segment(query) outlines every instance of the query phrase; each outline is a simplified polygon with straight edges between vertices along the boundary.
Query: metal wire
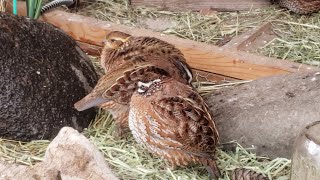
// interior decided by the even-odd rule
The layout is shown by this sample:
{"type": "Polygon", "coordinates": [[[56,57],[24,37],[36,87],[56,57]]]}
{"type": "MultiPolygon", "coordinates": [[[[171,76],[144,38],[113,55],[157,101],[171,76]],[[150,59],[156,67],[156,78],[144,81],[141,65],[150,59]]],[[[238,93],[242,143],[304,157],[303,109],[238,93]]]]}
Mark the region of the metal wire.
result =
{"type": "Polygon", "coordinates": [[[52,9],[63,5],[68,6],[72,5],[74,2],[74,0],[56,0],[52,1],[44,5],[41,9],[41,14],[42,14],[52,9]]]}

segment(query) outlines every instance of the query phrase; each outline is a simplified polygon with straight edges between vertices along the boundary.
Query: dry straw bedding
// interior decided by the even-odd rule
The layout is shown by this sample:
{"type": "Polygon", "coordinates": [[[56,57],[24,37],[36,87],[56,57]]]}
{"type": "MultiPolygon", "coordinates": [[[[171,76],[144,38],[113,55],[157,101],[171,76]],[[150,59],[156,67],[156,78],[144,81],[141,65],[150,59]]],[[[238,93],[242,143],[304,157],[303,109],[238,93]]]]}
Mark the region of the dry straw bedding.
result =
{"type": "MultiPolygon", "coordinates": [[[[138,144],[134,140],[130,133],[125,139],[115,139],[113,135],[114,122],[110,114],[103,110],[99,110],[99,112],[88,128],[84,130],[83,134],[93,143],[94,143],[103,154],[106,160],[110,165],[115,174],[122,179],[178,179],[184,180],[187,179],[208,179],[208,174],[206,168],[199,166],[195,166],[187,168],[180,168],[175,170],[171,170],[169,164],[163,159],[156,157],[151,154],[138,144]]],[[[260,172],[273,179],[285,180],[289,178],[290,164],[290,160],[283,158],[277,158],[272,160],[265,157],[261,157],[249,152],[250,148],[245,148],[233,141],[236,147],[234,151],[223,151],[218,149],[217,162],[224,175],[223,179],[228,180],[232,170],[239,167],[243,167],[260,172]]],[[[46,149],[50,141],[46,140],[40,140],[29,142],[22,142],[0,139],[0,158],[3,160],[31,166],[43,159],[46,149]]],[[[249,81],[235,81],[231,82],[226,82],[222,84],[215,84],[212,82],[195,82],[195,86],[197,87],[201,94],[207,93],[215,89],[225,88],[248,82],[249,81]]],[[[92,60],[98,72],[100,68],[98,64],[99,59],[92,57],[92,60]]]]}
{"type": "MultiPolygon", "coordinates": [[[[282,59],[289,59],[298,62],[319,66],[320,62],[320,13],[315,13],[307,16],[303,16],[292,14],[275,6],[265,9],[252,10],[247,12],[225,12],[219,13],[209,16],[204,16],[197,13],[187,12],[179,12],[159,11],[154,9],[141,7],[135,9],[131,8],[126,0],[103,0],[93,1],[87,0],[83,8],[79,9],[77,13],[135,27],[146,27],[143,20],[149,18],[165,18],[174,23],[174,26],[158,31],[167,34],[172,34],[177,36],[211,44],[215,44],[225,36],[234,37],[250,29],[258,26],[268,21],[272,23],[274,32],[277,34],[277,37],[255,52],[266,56],[275,57],[282,59]]],[[[135,142],[130,134],[126,139],[116,140],[112,135],[114,125],[111,117],[107,112],[100,110],[97,116],[92,122],[89,128],[82,133],[101,150],[114,172],[123,179],[208,179],[206,170],[200,166],[170,170],[167,162],[160,158],[154,157],[135,142]]],[[[237,144],[235,151],[226,152],[218,149],[218,163],[224,175],[225,180],[230,179],[229,174],[232,170],[238,167],[243,167],[255,170],[264,174],[271,179],[285,180],[289,178],[290,160],[282,158],[277,158],[272,160],[265,157],[259,157],[247,151],[250,150],[237,144]]],[[[0,139],[0,157],[4,160],[27,165],[32,165],[37,162],[42,160],[47,146],[51,142],[44,140],[33,141],[26,143],[0,139]]],[[[222,88],[239,84],[244,82],[228,82],[225,84],[216,85],[211,82],[202,82],[198,88],[201,92],[206,93],[217,88],[222,88]]],[[[95,65],[99,68],[96,58],[92,58],[95,65]]]]}

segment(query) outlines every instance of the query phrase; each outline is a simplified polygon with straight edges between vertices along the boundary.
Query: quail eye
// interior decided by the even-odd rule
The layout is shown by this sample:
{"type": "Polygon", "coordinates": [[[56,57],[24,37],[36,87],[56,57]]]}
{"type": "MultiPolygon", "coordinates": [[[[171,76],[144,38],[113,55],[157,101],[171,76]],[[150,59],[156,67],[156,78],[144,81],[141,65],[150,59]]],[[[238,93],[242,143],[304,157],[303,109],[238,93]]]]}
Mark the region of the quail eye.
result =
{"type": "Polygon", "coordinates": [[[142,85],[140,86],[139,86],[137,91],[140,93],[144,93],[146,91],[146,87],[142,85]]]}
{"type": "Polygon", "coordinates": [[[117,40],[111,39],[110,42],[113,43],[117,40]]]}

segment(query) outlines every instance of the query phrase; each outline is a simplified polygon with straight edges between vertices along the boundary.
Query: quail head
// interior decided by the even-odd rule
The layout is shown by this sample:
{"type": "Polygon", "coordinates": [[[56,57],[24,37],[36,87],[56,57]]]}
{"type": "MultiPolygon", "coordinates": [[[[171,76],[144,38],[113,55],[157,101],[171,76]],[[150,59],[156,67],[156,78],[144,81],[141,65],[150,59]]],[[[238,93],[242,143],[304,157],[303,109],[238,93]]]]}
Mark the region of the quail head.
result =
{"type": "Polygon", "coordinates": [[[109,33],[108,33],[105,38],[104,42],[105,46],[104,47],[108,49],[121,49],[119,48],[124,47],[132,36],[123,32],[117,31],[113,31],[109,33]]]}
{"type": "Polygon", "coordinates": [[[214,152],[219,140],[219,136],[214,122],[203,99],[191,86],[179,82],[172,78],[162,77],[148,82],[139,81],[137,84],[138,88],[132,96],[130,104],[129,121],[129,127],[136,141],[144,146],[152,153],[158,156],[163,157],[169,161],[173,167],[180,166],[186,166],[192,164],[201,164],[207,167],[210,174],[215,177],[219,177],[220,173],[214,159],[214,152]]]}

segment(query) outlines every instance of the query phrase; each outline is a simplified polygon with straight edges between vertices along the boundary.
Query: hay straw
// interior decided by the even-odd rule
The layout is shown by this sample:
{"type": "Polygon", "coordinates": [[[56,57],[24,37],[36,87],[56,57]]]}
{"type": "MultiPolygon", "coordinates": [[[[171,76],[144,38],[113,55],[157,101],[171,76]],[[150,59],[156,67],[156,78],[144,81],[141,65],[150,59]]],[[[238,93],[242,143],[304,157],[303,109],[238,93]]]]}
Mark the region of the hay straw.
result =
{"type": "Polygon", "coordinates": [[[315,13],[309,16],[300,16],[296,15],[286,16],[286,18],[279,20],[272,21],[273,28],[278,37],[264,47],[258,50],[258,53],[268,56],[283,59],[287,59],[292,60],[296,62],[307,64],[320,67],[320,14],[315,13]]]}
{"type": "Polygon", "coordinates": [[[253,10],[246,12],[233,12],[229,13],[225,12],[218,13],[210,16],[206,16],[193,12],[176,12],[157,10],[154,8],[139,7],[133,8],[128,5],[128,1],[124,0],[103,0],[91,1],[87,0],[82,8],[76,13],[84,15],[91,16],[103,20],[105,20],[120,24],[123,24],[134,27],[148,28],[144,22],[147,19],[151,19],[164,18],[172,22],[176,25],[163,30],[157,30],[165,34],[172,34],[180,37],[202,42],[213,44],[217,43],[220,40],[226,35],[233,37],[238,35],[267,21],[276,20],[283,10],[278,10],[273,7],[263,10],[253,10]]]}
{"type": "MultiPolygon", "coordinates": [[[[271,7],[267,9],[236,13],[237,12],[227,13],[218,13],[212,16],[203,16],[197,13],[185,12],[155,11],[155,9],[142,7],[133,9],[128,5],[128,1],[124,0],[107,0],[89,1],[84,2],[84,8],[80,9],[78,13],[95,17],[99,19],[111,21],[120,24],[124,24],[135,27],[146,27],[143,20],[149,18],[157,18],[164,17],[174,22],[177,26],[161,30],[160,32],[211,44],[215,44],[226,35],[233,37],[238,35],[267,21],[271,21],[274,27],[278,37],[256,52],[273,57],[278,57],[284,59],[290,58],[303,63],[316,64],[319,59],[319,37],[316,31],[319,31],[319,14],[315,14],[309,17],[305,16],[292,16],[287,12],[271,7]]],[[[206,170],[200,166],[171,170],[167,162],[160,158],[154,157],[134,141],[130,134],[126,139],[118,140],[112,136],[114,125],[112,118],[107,112],[100,110],[97,116],[88,129],[85,129],[83,133],[91,142],[95,144],[104,155],[114,172],[123,179],[208,179],[206,170]]],[[[264,174],[270,178],[282,180],[289,179],[290,164],[290,160],[282,158],[278,158],[271,160],[265,157],[259,157],[249,151],[237,143],[235,151],[226,152],[218,149],[218,164],[225,176],[223,179],[228,180],[230,179],[229,175],[232,170],[238,167],[243,167],[255,170],[264,174]]],[[[42,160],[49,141],[38,140],[27,143],[2,139],[0,141],[0,156],[2,160],[28,165],[32,165],[42,160]]],[[[212,82],[197,82],[196,85],[201,93],[207,93],[215,89],[224,88],[248,82],[244,81],[235,81],[222,84],[216,84],[212,82]]],[[[93,61],[98,71],[102,69],[98,67],[99,61],[96,57],[93,61]]]]}
{"type": "MultiPolygon", "coordinates": [[[[113,171],[123,179],[208,179],[206,170],[200,166],[196,166],[188,168],[182,168],[175,170],[170,170],[168,163],[160,158],[154,157],[134,141],[132,136],[130,134],[125,140],[117,140],[113,138],[112,133],[113,124],[111,116],[101,110],[95,122],[85,133],[89,138],[104,154],[107,160],[112,167],[113,171]]],[[[263,157],[259,157],[249,152],[238,144],[237,145],[235,152],[225,152],[221,150],[218,150],[218,162],[219,166],[222,170],[222,173],[226,175],[225,179],[230,179],[229,175],[231,171],[238,167],[244,167],[258,171],[270,177],[274,177],[287,176],[289,168],[290,162],[289,160],[283,158],[279,158],[271,161],[267,158],[263,157]]]]}
{"type": "MultiPolygon", "coordinates": [[[[106,160],[110,165],[115,174],[122,179],[180,179],[209,179],[208,174],[205,168],[201,166],[196,166],[171,170],[169,164],[163,159],[154,156],[134,141],[131,133],[124,139],[115,139],[112,133],[114,129],[114,122],[111,115],[105,111],[100,109],[95,119],[83,133],[103,154],[106,160]]],[[[259,157],[252,153],[248,152],[248,150],[235,142],[229,142],[236,145],[235,150],[229,152],[218,149],[217,154],[217,162],[224,176],[223,180],[229,180],[231,172],[236,168],[242,167],[254,170],[264,174],[271,179],[288,179],[290,167],[290,160],[282,158],[271,160],[265,157],[259,157]]],[[[2,160],[27,165],[32,165],[42,160],[47,147],[50,142],[42,140],[34,141],[28,143],[24,142],[14,141],[2,139],[0,142],[0,156],[2,160]]],[[[198,82],[199,88],[206,88],[202,91],[207,93],[210,89],[219,89],[237,85],[247,82],[241,81],[236,81],[216,85],[211,82],[198,82]]]]}
{"type": "MultiPolygon", "coordinates": [[[[172,170],[167,162],[163,159],[154,156],[134,141],[131,133],[124,139],[115,139],[113,135],[114,126],[114,122],[110,114],[103,110],[99,110],[97,116],[83,133],[103,154],[115,174],[122,179],[175,179],[179,180],[186,179],[209,179],[208,174],[205,168],[201,166],[196,166],[172,170]]],[[[252,153],[248,152],[248,149],[244,148],[236,143],[235,151],[229,152],[218,149],[217,154],[217,162],[224,176],[223,180],[230,180],[229,176],[234,169],[238,167],[243,167],[260,172],[273,179],[288,179],[290,167],[290,160],[282,158],[271,160],[265,157],[259,157],[252,153]]],[[[27,142],[14,141],[2,139],[0,142],[0,154],[1,160],[27,165],[32,165],[43,160],[44,155],[47,147],[50,142],[42,140],[27,142]]],[[[202,93],[206,93],[214,89],[227,88],[248,82],[250,81],[235,81],[233,82],[225,82],[222,84],[216,84],[212,82],[197,82],[197,87],[202,93]]],[[[91,57],[96,69],[99,70],[99,58],[91,57]]]]}
{"type": "MultiPolygon", "coordinates": [[[[101,109],[97,116],[88,129],[86,129],[83,133],[92,143],[96,145],[103,154],[106,160],[110,165],[114,173],[122,179],[204,179],[208,179],[208,175],[206,169],[200,166],[196,166],[185,168],[180,168],[175,170],[171,170],[169,164],[163,159],[156,157],[149,153],[142,147],[136,143],[130,133],[127,138],[119,140],[114,138],[112,135],[114,124],[111,115],[101,109]]],[[[223,179],[227,180],[230,179],[229,175],[231,171],[238,167],[242,167],[254,170],[263,173],[271,179],[276,179],[281,178],[287,180],[290,168],[290,160],[282,158],[271,160],[265,157],[259,157],[252,153],[248,152],[248,149],[244,148],[241,145],[237,144],[234,152],[226,152],[218,149],[218,158],[217,162],[225,177],[223,179]]],[[[33,141],[29,143],[23,143],[15,141],[5,140],[1,140],[0,145],[0,155],[4,160],[27,165],[31,165],[43,159],[44,153],[48,145],[49,141],[33,141]]]]}
{"type": "Polygon", "coordinates": [[[90,16],[100,19],[109,21],[134,27],[151,28],[145,25],[145,19],[165,18],[177,25],[160,31],[166,34],[172,34],[180,37],[211,44],[215,44],[226,35],[234,37],[248,30],[261,25],[266,22],[272,22],[273,28],[278,37],[263,47],[254,52],[263,55],[276,58],[292,60],[298,62],[316,66],[320,66],[320,37],[319,33],[320,23],[320,13],[315,13],[308,16],[291,14],[287,11],[280,9],[276,6],[264,9],[251,10],[246,12],[220,12],[210,16],[205,16],[195,12],[174,12],[158,10],[154,8],[139,7],[135,8],[130,7],[127,0],[96,0],[98,1],[87,0],[83,8],[79,10],[78,14],[90,16]]]}
{"type": "Polygon", "coordinates": [[[193,86],[197,88],[198,92],[202,95],[204,95],[213,91],[213,90],[217,90],[219,89],[232,87],[243,84],[251,82],[251,80],[236,80],[234,81],[223,81],[223,83],[217,84],[214,82],[209,81],[195,82],[194,81],[193,86]]]}
{"type": "Polygon", "coordinates": [[[0,154],[1,160],[4,160],[8,162],[13,162],[25,165],[33,165],[35,162],[42,161],[47,147],[50,142],[51,141],[45,140],[40,140],[29,142],[23,142],[10,140],[2,139],[0,137],[0,154]]]}

